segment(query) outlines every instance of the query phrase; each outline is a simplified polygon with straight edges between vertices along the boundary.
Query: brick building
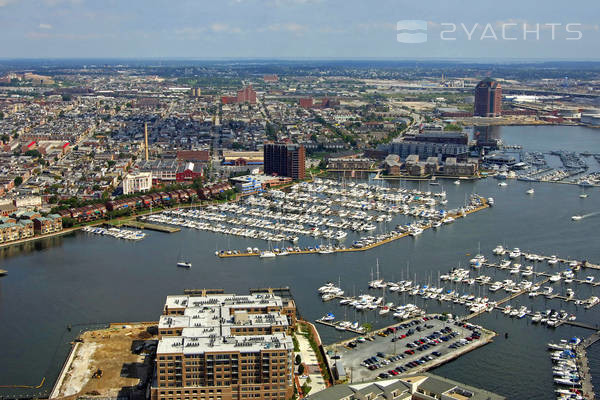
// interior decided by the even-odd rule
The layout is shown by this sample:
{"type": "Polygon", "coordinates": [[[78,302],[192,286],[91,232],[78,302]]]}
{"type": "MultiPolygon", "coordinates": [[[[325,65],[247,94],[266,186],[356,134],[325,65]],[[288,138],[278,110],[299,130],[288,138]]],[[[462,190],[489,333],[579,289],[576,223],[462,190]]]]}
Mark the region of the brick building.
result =
{"type": "Polygon", "coordinates": [[[290,399],[293,395],[293,342],[288,333],[295,323],[295,304],[272,294],[253,294],[245,296],[225,294],[168,296],[159,323],[159,340],[156,358],[156,376],[151,389],[151,399],[162,400],[187,398],[200,400],[209,399],[234,400],[251,398],[290,399]]]}

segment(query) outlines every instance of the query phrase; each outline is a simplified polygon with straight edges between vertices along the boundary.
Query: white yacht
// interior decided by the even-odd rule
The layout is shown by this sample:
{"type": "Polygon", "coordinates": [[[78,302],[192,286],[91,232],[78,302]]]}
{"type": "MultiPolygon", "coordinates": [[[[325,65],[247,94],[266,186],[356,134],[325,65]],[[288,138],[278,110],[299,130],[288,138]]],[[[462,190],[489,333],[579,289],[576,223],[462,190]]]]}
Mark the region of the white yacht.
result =
{"type": "Polygon", "coordinates": [[[557,263],[558,261],[558,257],[556,255],[552,255],[548,260],[548,264],[553,265],[557,263]]]}
{"type": "Polygon", "coordinates": [[[270,251],[264,251],[260,253],[259,257],[262,258],[275,258],[276,256],[276,254],[274,252],[270,251]]]}
{"type": "Polygon", "coordinates": [[[560,280],[561,278],[560,274],[555,274],[551,276],[550,276],[549,280],[552,282],[556,282],[560,280]]]}
{"type": "Polygon", "coordinates": [[[455,180],[453,183],[456,185],[460,185],[460,180],[455,180]]]}
{"type": "Polygon", "coordinates": [[[178,261],[176,265],[179,267],[187,268],[191,268],[192,265],[191,262],[178,261]]]}
{"type": "Polygon", "coordinates": [[[515,248],[509,253],[509,257],[512,259],[519,258],[521,256],[521,252],[519,248],[515,248]]]}
{"type": "Polygon", "coordinates": [[[507,252],[506,251],[502,245],[498,245],[493,249],[493,253],[496,255],[503,255],[507,252]]]}
{"type": "Polygon", "coordinates": [[[583,217],[580,215],[575,215],[571,217],[572,220],[577,221],[582,219],[583,217]]]}
{"type": "Polygon", "coordinates": [[[526,192],[526,194],[533,195],[535,192],[533,188],[529,188],[526,192]]]}
{"type": "Polygon", "coordinates": [[[502,187],[506,187],[507,185],[507,183],[505,182],[500,182],[499,181],[498,186],[502,187]]]}

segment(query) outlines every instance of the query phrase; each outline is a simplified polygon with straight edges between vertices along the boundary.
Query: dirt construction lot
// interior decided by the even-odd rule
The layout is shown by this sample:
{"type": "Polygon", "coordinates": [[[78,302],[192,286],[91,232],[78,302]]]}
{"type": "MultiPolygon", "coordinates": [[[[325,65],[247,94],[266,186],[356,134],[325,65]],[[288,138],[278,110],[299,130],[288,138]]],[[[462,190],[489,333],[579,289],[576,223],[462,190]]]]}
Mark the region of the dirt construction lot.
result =
{"type": "Polygon", "coordinates": [[[63,398],[79,395],[106,397],[131,396],[130,398],[144,398],[145,387],[143,384],[149,380],[152,369],[152,352],[156,349],[154,345],[157,339],[156,326],[145,324],[111,326],[107,329],[85,332],[80,336],[81,342],[76,344],[75,353],[57,392],[54,394],[54,398],[63,398]]]}

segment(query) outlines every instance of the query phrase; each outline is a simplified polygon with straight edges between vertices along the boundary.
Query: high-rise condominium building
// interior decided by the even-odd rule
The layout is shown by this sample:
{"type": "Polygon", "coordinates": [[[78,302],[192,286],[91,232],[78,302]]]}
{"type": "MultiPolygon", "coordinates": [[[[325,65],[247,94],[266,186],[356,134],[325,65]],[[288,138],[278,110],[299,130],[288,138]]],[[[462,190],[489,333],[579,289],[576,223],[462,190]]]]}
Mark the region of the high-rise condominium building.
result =
{"type": "Polygon", "coordinates": [[[490,78],[486,78],[478,83],[475,88],[475,92],[474,115],[482,117],[493,117],[500,116],[502,111],[502,91],[500,83],[490,78]]]}
{"type": "Polygon", "coordinates": [[[151,396],[152,400],[217,400],[269,399],[288,400],[293,396],[293,341],[289,334],[295,323],[295,302],[267,293],[249,295],[215,294],[168,296],[159,323],[159,339],[156,358],[156,378],[152,385],[151,396]]]}
{"type": "Polygon", "coordinates": [[[302,145],[281,143],[266,143],[263,145],[264,157],[264,171],[266,175],[277,175],[290,177],[295,180],[305,179],[305,150],[302,145]]]}

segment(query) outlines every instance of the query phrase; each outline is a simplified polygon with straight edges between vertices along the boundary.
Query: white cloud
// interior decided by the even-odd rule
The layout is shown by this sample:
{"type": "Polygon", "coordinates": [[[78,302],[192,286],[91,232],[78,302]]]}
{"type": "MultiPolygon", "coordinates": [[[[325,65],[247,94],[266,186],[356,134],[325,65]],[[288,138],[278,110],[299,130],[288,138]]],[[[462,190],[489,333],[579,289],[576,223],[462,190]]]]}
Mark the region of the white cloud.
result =
{"type": "Polygon", "coordinates": [[[233,27],[227,24],[221,23],[213,23],[210,27],[210,31],[217,33],[232,33],[236,34],[241,33],[241,29],[238,27],[233,27]]]}
{"type": "Polygon", "coordinates": [[[48,30],[53,28],[53,26],[49,24],[45,23],[40,23],[39,26],[40,29],[46,29],[48,30]]]}
{"type": "Polygon", "coordinates": [[[83,0],[42,0],[45,5],[50,6],[56,6],[65,3],[74,4],[72,5],[78,4],[82,4],[83,2],[83,0]]]}
{"type": "Polygon", "coordinates": [[[303,25],[293,22],[289,23],[277,24],[270,25],[265,29],[269,31],[280,32],[284,32],[301,33],[307,30],[307,26],[303,25]]]}
{"type": "Polygon", "coordinates": [[[17,2],[19,0],[0,0],[0,7],[4,7],[17,2]]]}

